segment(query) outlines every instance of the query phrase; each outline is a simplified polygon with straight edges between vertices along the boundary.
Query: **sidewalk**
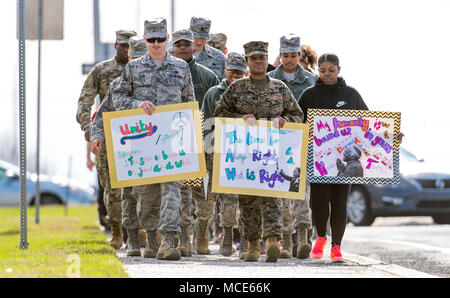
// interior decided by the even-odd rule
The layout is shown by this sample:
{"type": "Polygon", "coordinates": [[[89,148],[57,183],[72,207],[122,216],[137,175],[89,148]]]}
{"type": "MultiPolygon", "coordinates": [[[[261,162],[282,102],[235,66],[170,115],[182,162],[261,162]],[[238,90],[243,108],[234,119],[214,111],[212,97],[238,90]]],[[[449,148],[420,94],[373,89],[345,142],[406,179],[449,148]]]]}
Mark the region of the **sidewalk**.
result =
{"type": "MultiPolygon", "coordinates": [[[[182,257],[181,261],[161,261],[154,259],[144,259],[140,257],[125,257],[125,249],[119,249],[117,255],[124,265],[126,272],[133,278],[218,278],[329,278],[333,277],[367,278],[437,278],[435,276],[368,258],[343,252],[343,256],[348,261],[343,264],[332,264],[328,255],[330,249],[329,244],[326,248],[323,260],[310,259],[302,260],[296,258],[288,259],[279,259],[277,263],[255,262],[247,262],[239,260],[237,251],[230,257],[225,257],[219,254],[219,245],[210,243],[211,255],[200,255],[194,254],[189,258],[182,257]]],[[[264,254],[260,260],[264,260],[264,254]]]]}

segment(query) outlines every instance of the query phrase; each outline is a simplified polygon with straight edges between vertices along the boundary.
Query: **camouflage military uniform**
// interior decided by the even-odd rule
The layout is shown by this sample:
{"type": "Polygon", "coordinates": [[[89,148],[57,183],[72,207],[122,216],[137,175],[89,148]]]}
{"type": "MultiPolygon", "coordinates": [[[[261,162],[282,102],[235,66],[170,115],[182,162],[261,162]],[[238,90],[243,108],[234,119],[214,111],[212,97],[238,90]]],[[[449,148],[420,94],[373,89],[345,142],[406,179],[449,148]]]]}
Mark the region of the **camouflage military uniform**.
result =
{"type": "Polygon", "coordinates": [[[303,91],[312,86],[314,86],[315,82],[315,76],[308,72],[303,69],[299,64],[295,75],[295,79],[292,81],[288,81],[283,74],[283,68],[282,70],[283,65],[282,64],[274,70],[268,73],[268,76],[282,81],[286,84],[293,94],[296,100],[298,101],[303,91]]]}
{"type": "MultiPolygon", "coordinates": [[[[226,79],[223,79],[221,83],[218,85],[209,89],[205,95],[201,110],[203,112],[205,121],[204,127],[205,143],[205,151],[207,155],[207,165],[209,177],[212,177],[213,159],[213,139],[214,117],[214,112],[220,101],[220,97],[224,93],[228,86],[226,79]]],[[[220,226],[225,227],[238,227],[238,220],[239,216],[237,215],[238,201],[236,195],[222,194],[217,194],[217,201],[219,202],[220,214],[219,218],[220,226]]],[[[246,73],[246,65],[244,57],[237,53],[232,52],[228,55],[225,67],[229,70],[239,70],[246,73]]]]}
{"type": "MultiPolygon", "coordinates": [[[[208,196],[208,200],[206,200],[204,192],[204,186],[192,188],[184,185],[181,189],[181,195],[182,199],[181,208],[181,226],[190,226],[193,222],[192,209],[192,205],[195,204],[195,214],[199,220],[208,220],[212,215],[215,201],[213,197],[208,196]]],[[[217,85],[219,81],[216,75],[209,69],[197,63],[195,57],[192,57],[188,63],[194,87],[195,97],[198,102],[200,108],[203,101],[203,98],[208,89],[217,85]]],[[[172,42],[174,45],[179,41],[183,40],[192,43],[194,42],[194,36],[191,31],[185,29],[181,30],[178,30],[172,34],[173,38],[172,42]]]]}
{"type": "MultiPolygon", "coordinates": [[[[198,63],[208,68],[214,72],[220,80],[226,77],[224,72],[225,68],[226,57],[221,51],[214,48],[208,45],[206,45],[200,53],[195,53],[198,63]]],[[[210,38],[209,30],[210,32],[211,21],[205,18],[198,17],[192,17],[190,24],[190,29],[193,33],[195,38],[211,39],[210,38]]]]}
{"type": "MultiPolygon", "coordinates": [[[[241,118],[243,115],[252,114],[258,119],[264,118],[271,119],[279,116],[283,117],[289,122],[302,122],[303,118],[303,114],[298,104],[285,84],[278,80],[267,77],[269,83],[263,90],[259,90],[253,85],[251,77],[238,80],[232,83],[223,94],[219,105],[215,111],[215,117],[241,118]]],[[[279,199],[243,195],[239,195],[239,204],[241,216],[244,226],[244,237],[250,241],[260,238],[261,216],[264,232],[263,237],[276,236],[280,240],[282,232],[282,218],[281,203],[279,199]]]]}
{"type": "Polygon", "coordinates": [[[200,109],[201,108],[205,94],[210,88],[215,86],[219,84],[219,80],[213,71],[202,65],[197,62],[194,56],[191,61],[188,62],[190,69],[194,86],[196,100],[198,101],[200,109]]]}
{"type": "MultiPolygon", "coordinates": [[[[309,198],[308,196],[306,200],[295,200],[283,199],[283,234],[288,235],[292,234],[296,228],[303,224],[309,228],[311,228],[311,211],[308,204],[309,198]],[[295,222],[295,228],[293,225],[293,218],[295,222]]],[[[303,69],[301,65],[297,64],[297,70],[295,74],[295,78],[293,81],[289,81],[285,78],[282,63],[278,68],[268,73],[268,76],[283,81],[291,91],[293,94],[295,99],[298,101],[304,90],[315,84],[315,76],[303,69]]],[[[280,53],[296,53],[300,52],[300,40],[299,36],[289,35],[280,38],[280,53]]],[[[307,188],[309,188],[309,184],[308,182],[307,188]]],[[[308,190],[305,194],[309,194],[308,190]]]]}
{"type": "MultiPolygon", "coordinates": [[[[91,142],[97,139],[102,140],[102,149],[106,147],[104,142],[105,138],[104,136],[103,115],[104,112],[116,111],[112,99],[112,90],[116,88],[119,82],[120,78],[116,78],[111,83],[108,91],[103,101],[99,107],[91,125],[90,138],[91,142]]],[[[137,206],[137,200],[132,195],[132,187],[122,189],[122,224],[125,229],[130,230],[139,228],[139,224],[136,210],[137,206]]],[[[145,43],[142,39],[138,40],[137,38],[130,38],[129,43],[130,46],[129,51],[129,56],[133,58],[143,56],[147,51],[145,43]]]]}
{"type": "MultiPolygon", "coordinates": [[[[165,58],[159,68],[149,54],[128,63],[123,72],[118,85],[113,92],[113,103],[117,110],[132,109],[137,108],[140,103],[144,101],[150,101],[156,106],[187,102],[195,100],[194,90],[188,64],[182,60],[174,57],[167,53],[165,58]]],[[[180,192],[181,182],[170,182],[166,183],[154,184],[133,187],[133,194],[137,195],[141,210],[139,213],[139,220],[142,227],[147,230],[154,230],[159,223],[145,216],[150,213],[155,214],[156,210],[157,201],[161,199],[160,220],[160,225],[158,229],[160,233],[175,232],[179,233],[180,211],[181,197],[180,192]]]]}
{"type": "Polygon", "coordinates": [[[198,54],[197,59],[197,63],[198,63],[210,69],[216,74],[219,79],[221,79],[225,78],[224,67],[225,61],[226,59],[224,54],[218,50],[208,45],[205,45],[204,49],[198,54]]]}
{"type": "Polygon", "coordinates": [[[219,50],[226,55],[226,47],[227,37],[225,34],[221,33],[212,33],[210,34],[211,38],[208,42],[208,45],[219,50]]]}
{"type": "MultiPolygon", "coordinates": [[[[108,91],[109,85],[113,80],[121,75],[124,65],[117,62],[116,58],[113,58],[99,63],[90,71],[82,89],[78,103],[77,120],[80,124],[83,131],[90,127],[91,112],[91,108],[94,103],[95,96],[99,95],[101,103],[108,91]]],[[[108,215],[109,223],[113,225],[121,223],[121,189],[111,189],[106,151],[106,145],[103,143],[99,154],[96,158],[97,171],[102,185],[104,189],[104,199],[108,215]]],[[[128,43],[128,39],[137,34],[133,31],[120,30],[116,32],[117,40],[118,43],[128,43]]]]}

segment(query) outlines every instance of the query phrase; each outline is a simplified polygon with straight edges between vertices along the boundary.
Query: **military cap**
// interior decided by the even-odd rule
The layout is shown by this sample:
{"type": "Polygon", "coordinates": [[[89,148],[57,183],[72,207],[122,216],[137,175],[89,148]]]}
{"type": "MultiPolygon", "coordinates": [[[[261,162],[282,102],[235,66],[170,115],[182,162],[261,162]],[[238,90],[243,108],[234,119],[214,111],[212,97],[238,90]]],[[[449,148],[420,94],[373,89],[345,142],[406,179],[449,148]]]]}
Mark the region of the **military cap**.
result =
{"type": "Polygon", "coordinates": [[[300,39],[299,37],[292,34],[287,35],[289,36],[284,36],[280,38],[280,53],[296,53],[300,52],[300,39]]]}
{"type": "Polygon", "coordinates": [[[210,39],[210,35],[209,33],[211,24],[211,20],[201,17],[192,17],[191,20],[190,25],[190,29],[193,33],[195,38],[197,38],[210,39]]]}
{"type": "Polygon", "coordinates": [[[173,33],[172,36],[172,44],[174,44],[178,41],[180,40],[184,40],[188,41],[192,43],[194,42],[194,36],[192,32],[186,29],[181,29],[183,30],[178,30],[173,33]]]}
{"type": "Polygon", "coordinates": [[[144,36],[146,39],[153,38],[163,38],[167,37],[167,23],[165,18],[155,18],[150,20],[146,20],[144,24],[145,30],[144,36]]]}
{"type": "Polygon", "coordinates": [[[268,55],[268,44],[267,42],[259,41],[252,41],[245,44],[244,45],[245,56],[247,57],[258,54],[267,55],[268,55]]]}
{"type": "Polygon", "coordinates": [[[139,39],[136,37],[132,37],[129,41],[129,56],[133,58],[138,57],[140,57],[146,54],[147,52],[146,44],[145,43],[144,39],[139,39]]]}
{"type": "Polygon", "coordinates": [[[212,33],[210,34],[211,38],[208,42],[208,46],[209,45],[223,52],[224,51],[226,47],[227,37],[225,34],[221,33],[212,33]]]}
{"type": "Polygon", "coordinates": [[[243,72],[247,72],[247,67],[245,59],[241,54],[235,52],[231,52],[227,55],[227,59],[225,64],[225,68],[228,70],[239,70],[243,72]]]}
{"type": "Polygon", "coordinates": [[[120,30],[116,31],[116,43],[120,43],[118,44],[124,43],[128,43],[130,38],[137,35],[137,34],[135,31],[131,30],[120,30]]]}

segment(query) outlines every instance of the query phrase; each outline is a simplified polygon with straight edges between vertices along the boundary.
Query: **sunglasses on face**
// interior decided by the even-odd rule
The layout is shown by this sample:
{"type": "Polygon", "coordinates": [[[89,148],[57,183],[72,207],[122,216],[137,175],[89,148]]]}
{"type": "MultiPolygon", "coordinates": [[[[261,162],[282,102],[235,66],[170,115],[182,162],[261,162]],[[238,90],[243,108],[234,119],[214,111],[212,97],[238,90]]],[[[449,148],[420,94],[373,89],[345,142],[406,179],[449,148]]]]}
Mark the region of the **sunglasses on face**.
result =
{"type": "Polygon", "coordinates": [[[162,43],[166,41],[166,38],[149,38],[145,40],[150,43],[155,43],[153,42],[158,41],[158,43],[162,43]]]}

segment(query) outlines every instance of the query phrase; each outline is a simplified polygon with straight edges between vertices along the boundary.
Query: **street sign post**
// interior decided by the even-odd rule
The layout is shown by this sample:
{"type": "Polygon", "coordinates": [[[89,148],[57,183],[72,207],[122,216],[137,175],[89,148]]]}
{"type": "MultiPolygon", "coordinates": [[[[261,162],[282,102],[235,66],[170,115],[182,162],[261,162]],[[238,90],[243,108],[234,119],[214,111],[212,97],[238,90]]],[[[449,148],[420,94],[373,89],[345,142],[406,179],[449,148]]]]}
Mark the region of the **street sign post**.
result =
{"type": "Polygon", "coordinates": [[[27,234],[27,191],[26,184],[27,180],[26,161],[26,113],[25,74],[25,0],[18,0],[18,22],[19,28],[18,32],[19,38],[19,112],[20,150],[20,223],[20,230],[21,234],[19,248],[24,249],[28,249],[27,234]]]}

